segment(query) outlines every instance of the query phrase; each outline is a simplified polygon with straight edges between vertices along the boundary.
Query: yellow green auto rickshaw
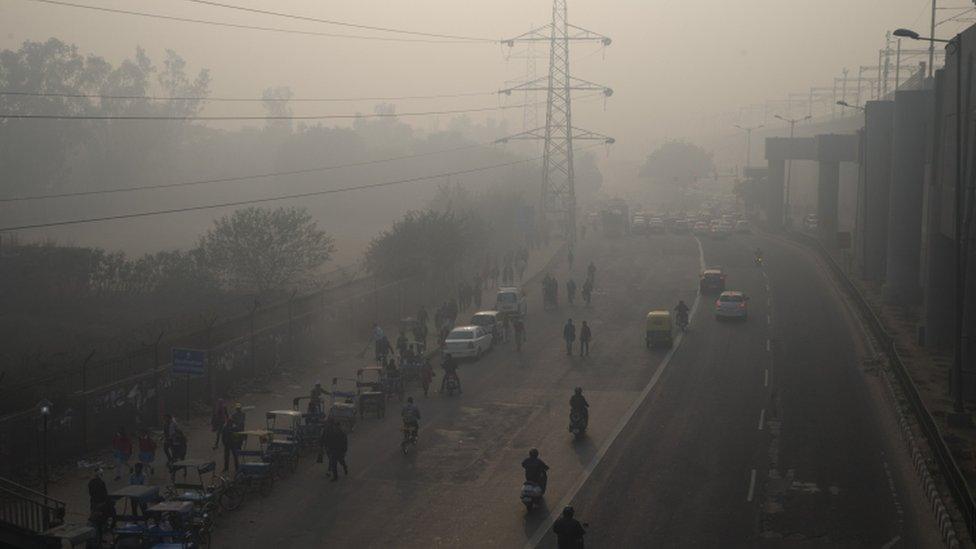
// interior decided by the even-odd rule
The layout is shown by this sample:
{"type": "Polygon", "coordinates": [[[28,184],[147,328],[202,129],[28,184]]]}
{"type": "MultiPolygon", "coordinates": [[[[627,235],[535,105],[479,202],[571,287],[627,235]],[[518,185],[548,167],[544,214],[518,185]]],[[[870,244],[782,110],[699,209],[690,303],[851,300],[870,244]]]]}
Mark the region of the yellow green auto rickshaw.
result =
{"type": "Polygon", "coordinates": [[[649,349],[657,345],[661,345],[667,347],[671,347],[673,343],[672,332],[672,319],[670,311],[666,310],[652,310],[646,315],[645,339],[646,347],[649,349]]]}

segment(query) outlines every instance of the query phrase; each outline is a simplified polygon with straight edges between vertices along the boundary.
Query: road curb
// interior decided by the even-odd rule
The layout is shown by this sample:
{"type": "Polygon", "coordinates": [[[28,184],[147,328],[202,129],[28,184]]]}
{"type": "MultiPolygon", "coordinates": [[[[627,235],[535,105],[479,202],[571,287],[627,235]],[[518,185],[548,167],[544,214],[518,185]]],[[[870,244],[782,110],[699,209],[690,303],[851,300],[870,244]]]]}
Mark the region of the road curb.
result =
{"type": "MultiPolygon", "coordinates": [[[[916,478],[927,499],[932,513],[939,526],[940,535],[947,548],[956,549],[962,546],[955,528],[952,515],[944,502],[942,493],[931,472],[931,466],[936,466],[929,455],[930,449],[926,443],[920,443],[913,427],[916,419],[908,415],[905,409],[909,400],[900,384],[892,381],[893,370],[896,366],[884,351],[875,354],[875,360],[881,365],[879,369],[898,420],[902,440],[911,456],[916,478]]],[[[808,243],[806,235],[792,233],[787,237],[766,232],[768,236],[801,246],[813,252],[818,259],[824,263],[836,286],[847,298],[856,301],[851,304],[855,315],[864,328],[864,332],[874,349],[884,349],[884,342],[880,341],[868,323],[879,324],[873,328],[883,330],[878,319],[872,316],[866,318],[858,305],[866,306],[866,301],[849,277],[841,270],[821,246],[808,243]]]]}

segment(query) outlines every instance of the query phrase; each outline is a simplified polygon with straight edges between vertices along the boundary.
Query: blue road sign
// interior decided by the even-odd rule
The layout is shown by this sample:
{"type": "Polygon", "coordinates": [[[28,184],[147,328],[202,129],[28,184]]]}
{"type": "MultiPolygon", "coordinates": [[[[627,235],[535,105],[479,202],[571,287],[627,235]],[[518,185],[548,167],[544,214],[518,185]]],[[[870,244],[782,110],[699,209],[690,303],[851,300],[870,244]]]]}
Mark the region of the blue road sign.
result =
{"type": "Polygon", "coordinates": [[[173,374],[204,375],[206,366],[206,351],[180,348],[172,348],[172,354],[171,365],[173,374]]]}

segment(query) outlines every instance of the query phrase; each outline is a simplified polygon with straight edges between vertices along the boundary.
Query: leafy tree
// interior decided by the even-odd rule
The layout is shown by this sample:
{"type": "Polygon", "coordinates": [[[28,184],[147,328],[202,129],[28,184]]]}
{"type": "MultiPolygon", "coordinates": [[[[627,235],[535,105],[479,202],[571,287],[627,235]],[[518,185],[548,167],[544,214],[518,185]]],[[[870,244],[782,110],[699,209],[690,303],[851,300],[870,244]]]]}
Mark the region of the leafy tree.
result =
{"type": "Polygon", "coordinates": [[[683,186],[715,173],[715,167],[711,153],[699,146],[691,143],[680,141],[667,141],[652,152],[640,169],[639,176],[650,179],[654,184],[683,186]]]}
{"type": "Polygon", "coordinates": [[[215,221],[215,226],[201,238],[200,247],[209,267],[220,281],[236,289],[255,289],[260,292],[284,289],[307,281],[310,276],[330,258],[334,250],[333,239],[317,227],[310,214],[303,208],[288,207],[271,210],[262,208],[250,207],[236,211],[215,221]]]}
{"type": "Polygon", "coordinates": [[[401,279],[422,275],[431,279],[444,278],[477,250],[481,250],[486,232],[484,222],[476,216],[460,214],[450,211],[425,210],[409,212],[391,227],[372,240],[365,254],[365,262],[368,272],[393,279],[401,279]]]}

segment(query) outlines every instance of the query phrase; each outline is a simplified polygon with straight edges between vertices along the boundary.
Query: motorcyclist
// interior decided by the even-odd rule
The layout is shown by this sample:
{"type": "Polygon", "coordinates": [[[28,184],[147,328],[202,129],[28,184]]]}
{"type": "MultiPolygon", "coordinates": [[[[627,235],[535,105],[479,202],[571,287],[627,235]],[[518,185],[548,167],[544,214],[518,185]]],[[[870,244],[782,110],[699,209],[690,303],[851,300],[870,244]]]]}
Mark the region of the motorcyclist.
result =
{"type": "Polygon", "coordinates": [[[404,429],[412,431],[415,434],[419,432],[419,424],[421,417],[420,410],[414,403],[413,396],[407,398],[407,402],[403,407],[401,413],[404,429]]]}
{"type": "Polygon", "coordinates": [[[445,354],[440,366],[444,370],[444,375],[442,379],[442,383],[440,391],[443,393],[445,389],[447,380],[449,377],[453,377],[457,386],[459,394],[463,393],[460,380],[457,371],[458,367],[457,363],[453,358],[451,354],[445,354]]]}
{"type": "Polygon", "coordinates": [[[583,537],[586,532],[581,523],[574,518],[575,511],[572,506],[568,506],[563,509],[561,517],[556,520],[553,525],[553,531],[557,537],[557,545],[558,549],[577,549],[583,546],[583,537]]]}
{"type": "Polygon", "coordinates": [[[539,451],[534,448],[529,451],[529,457],[522,461],[522,466],[525,471],[525,480],[539,485],[544,493],[546,489],[548,465],[539,458],[539,451]]]}
{"type": "Polygon", "coordinates": [[[679,324],[687,324],[689,311],[690,311],[689,307],[685,304],[683,300],[679,300],[678,304],[674,308],[678,318],[679,324]]]}
{"type": "Polygon", "coordinates": [[[571,397],[569,404],[573,413],[578,412],[582,414],[584,418],[588,418],[588,408],[589,406],[587,401],[583,395],[581,387],[576,387],[574,393],[571,397]]]}

